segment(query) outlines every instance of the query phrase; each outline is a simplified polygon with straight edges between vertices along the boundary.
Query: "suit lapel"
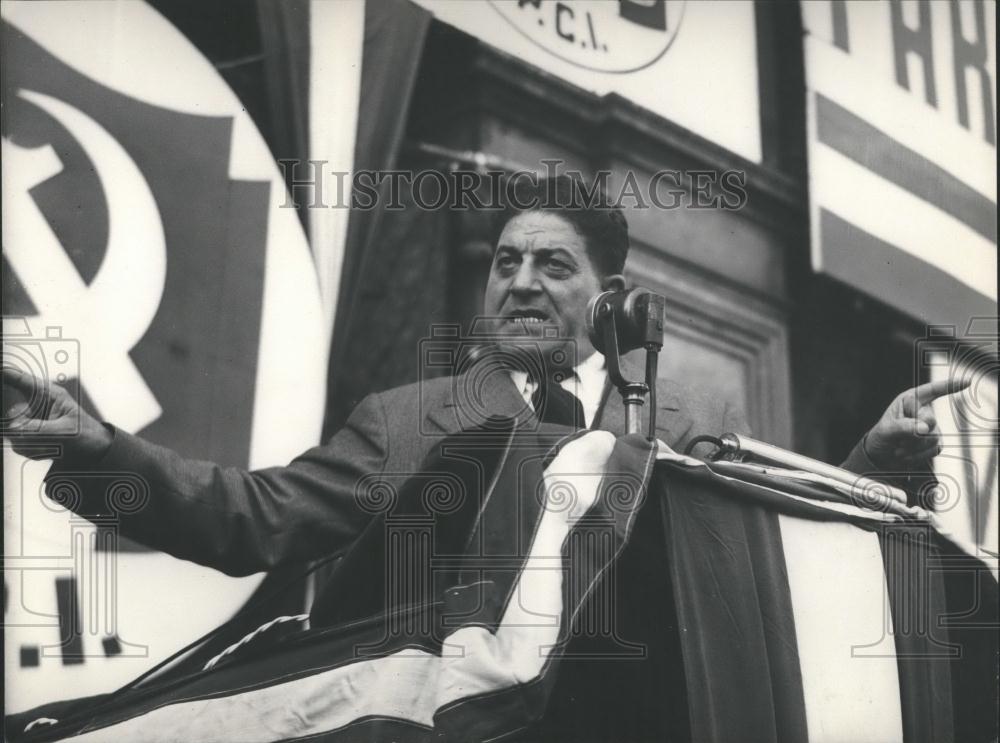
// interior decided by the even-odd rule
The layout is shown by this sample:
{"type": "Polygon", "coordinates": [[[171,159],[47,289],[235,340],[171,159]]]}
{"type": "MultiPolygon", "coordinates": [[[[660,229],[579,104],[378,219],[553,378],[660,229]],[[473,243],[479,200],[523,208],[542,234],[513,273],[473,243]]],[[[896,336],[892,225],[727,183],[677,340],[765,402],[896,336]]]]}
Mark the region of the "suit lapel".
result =
{"type": "Polygon", "coordinates": [[[443,433],[449,435],[461,431],[490,425],[490,418],[514,419],[519,425],[533,416],[533,412],[517,390],[508,372],[500,367],[484,369],[485,361],[472,369],[450,379],[451,384],[435,405],[431,406],[426,415],[427,419],[443,433]]]}
{"type": "MultiPolygon", "coordinates": [[[[657,385],[657,437],[672,447],[689,432],[693,424],[693,420],[682,408],[682,402],[675,384],[668,380],[660,379],[657,385]]],[[[626,431],[625,411],[621,396],[608,379],[605,384],[605,388],[595,427],[621,436],[626,431]]],[[[641,380],[645,378],[644,361],[644,352],[637,352],[623,357],[621,363],[623,376],[630,380],[641,380]]],[[[646,430],[648,418],[648,403],[643,410],[643,434],[646,430]]]]}

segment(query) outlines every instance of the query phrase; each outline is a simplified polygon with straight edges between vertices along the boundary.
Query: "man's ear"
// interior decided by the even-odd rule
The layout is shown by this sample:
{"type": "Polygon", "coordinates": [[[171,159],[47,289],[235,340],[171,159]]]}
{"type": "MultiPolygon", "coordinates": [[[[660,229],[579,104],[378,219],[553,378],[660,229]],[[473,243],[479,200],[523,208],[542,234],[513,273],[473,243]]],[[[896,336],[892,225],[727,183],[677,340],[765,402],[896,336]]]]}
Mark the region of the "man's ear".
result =
{"type": "Polygon", "coordinates": [[[625,277],[621,274],[612,274],[603,278],[601,282],[601,287],[603,291],[622,291],[625,287],[625,277]]]}

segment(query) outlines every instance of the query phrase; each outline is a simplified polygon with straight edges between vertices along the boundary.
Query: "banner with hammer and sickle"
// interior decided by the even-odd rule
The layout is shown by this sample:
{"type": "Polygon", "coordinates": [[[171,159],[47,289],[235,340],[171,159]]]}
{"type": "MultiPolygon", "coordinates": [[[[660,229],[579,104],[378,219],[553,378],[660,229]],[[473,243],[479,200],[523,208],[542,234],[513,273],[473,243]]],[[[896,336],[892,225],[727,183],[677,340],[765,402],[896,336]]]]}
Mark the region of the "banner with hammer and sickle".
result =
{"type": "MultiPolygon", "coordinates": [[[[252,469],[286,462],[320,438],[328,348],[315,269],[296,211],[284,207],[285,184],[257,128],[213,66],[181,33],[145,3],[3,3],[3,213],[4,363],[67,385],[96,417],[190,456],[252,469]]],[[[100,531],[42,496],[41,481],[49,463],[28,461],[4,449],[4,572],[8,713],[65,696],[94,694],[114,689],[235,613],[261,578],[232,579],[209,569],[119,543],[112,523],[100,531]]],[[[123,509],[141,506],[142,483],[118,483],[123,509]]]]}

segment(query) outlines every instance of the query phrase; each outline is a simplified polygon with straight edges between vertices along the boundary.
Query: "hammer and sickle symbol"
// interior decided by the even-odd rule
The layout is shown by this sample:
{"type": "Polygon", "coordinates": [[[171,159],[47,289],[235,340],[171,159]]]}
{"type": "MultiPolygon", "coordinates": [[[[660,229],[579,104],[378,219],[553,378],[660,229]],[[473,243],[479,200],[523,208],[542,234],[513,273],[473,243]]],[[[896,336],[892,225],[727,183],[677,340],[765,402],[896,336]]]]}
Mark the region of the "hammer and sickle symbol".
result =
{"type": "Polygon", "coordinates": [[[107,250],[98,272],[87,286],[30,194],[30,189],[63,171],[63,165],[51,145],[27,149],[3,138],[5,209],[3,224],[3,249],[40,314],[27,319],[34,335],[44,337],[46,327],[62,327],[63,337],[79,340],[81,381],[102,418],[113,421],[123,429],[135,433],[157,419],[163,410],[128,354],[148,328],[157,311],[164,288],[166,272],[166,246],[162,222],[153,194],[137,165],[119,143],[93,119],[61,100],[33,91],[21,90],[17,94],[48,112],[76,138],[94,166],[106,196],[109,224],[107,250]]]}

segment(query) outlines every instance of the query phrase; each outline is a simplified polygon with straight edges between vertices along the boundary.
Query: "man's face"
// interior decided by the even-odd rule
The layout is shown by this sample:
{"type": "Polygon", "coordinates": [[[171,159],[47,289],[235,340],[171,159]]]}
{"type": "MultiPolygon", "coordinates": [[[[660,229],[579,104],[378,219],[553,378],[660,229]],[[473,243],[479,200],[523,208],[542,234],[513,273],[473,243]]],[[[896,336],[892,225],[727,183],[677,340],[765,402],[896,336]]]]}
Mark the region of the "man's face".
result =
{"type": "Polygon", "coordinates": [[[542,336],[543,328],[558,327],[558,336],[576,342],[578,364],[593,352],[586,329],[585,313],[589,300],[602,290],[621,288],[623,281],[620,276],[600,278],[589,257],[584,239],[569,221],[553,213],[531,211],[517,215],[506,224],[499,238],[485,294],[485,314],[503,318],[496,329],[498,334],[542,336]]]}

